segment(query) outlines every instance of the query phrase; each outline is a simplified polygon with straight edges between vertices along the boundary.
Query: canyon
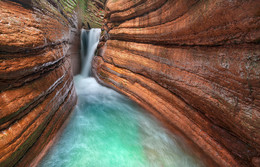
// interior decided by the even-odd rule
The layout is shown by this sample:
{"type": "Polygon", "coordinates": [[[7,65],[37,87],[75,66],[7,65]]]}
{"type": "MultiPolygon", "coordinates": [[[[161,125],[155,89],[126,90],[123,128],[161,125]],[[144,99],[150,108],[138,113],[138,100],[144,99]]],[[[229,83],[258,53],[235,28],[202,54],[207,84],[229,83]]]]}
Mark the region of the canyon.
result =
{"type": "MultiPolygon", "coordinates": [[[[77,61],[79,54],[81,24],[86,23],[88,20],[81,17],[85,12],[79,8],[78,1],[58,1],[19,0],[15,1],[0,1],[0,101],[0,166],[29,166],[37,155],[49,145],[73,110],[77,100],[73,80],[72,68],[71,63],[77,61]]],[[[75,65],[74,67],[74,74],[79,70],[75,65]]]]}
{"type": "Polygon", "coordinates": [[[152,1],[108,0],[106,4],[105,22],[103,28],[106,33],[102,39],[98,55],[94,60],[94,66],[95,74],[101,83],[120,91],[131,98],[145,108],[164,120],[194,143],[203,152],[213,160],[212,164],[223,166],[259,166],[260,136],[260,100],[259,91],[260,81],[259,74],[260,70],[259,21],[259,9],[260,3],[256,1],[236,1],[214,0],[205,1],[191,0],[160,0],[152,1]]]}
{"type": "Polygon", "coordinates": [[[239,0],[153,0],[149,1],[137,0],[78,1],[74,0],[17,0],[13,1],[0,0],[0,138],[0,166],[36,166],[39,160],[53,143],[56,137],[65,125],[77,102],[77,98],[73,81],[73,75],[80,72],[80,28],[102,27],[102,34],[97,53],[92,63],[92,71],[98,82],[119,92],[126,95],[159,119],[173,132],[181,136],[194,147],[200,157],[205,160],[206,166],[260,166],[260,47],[259,43],[260,35],[260,17],[259,12],[260,2],[252,0],[245,1],[239,0]]]}

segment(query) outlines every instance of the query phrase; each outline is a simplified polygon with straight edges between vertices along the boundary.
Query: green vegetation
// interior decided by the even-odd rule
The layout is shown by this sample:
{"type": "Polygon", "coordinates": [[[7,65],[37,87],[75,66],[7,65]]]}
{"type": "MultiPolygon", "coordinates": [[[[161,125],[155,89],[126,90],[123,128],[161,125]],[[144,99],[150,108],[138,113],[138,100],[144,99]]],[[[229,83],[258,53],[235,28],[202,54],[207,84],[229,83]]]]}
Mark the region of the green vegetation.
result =
{"type": "Polygon", "coordinates": [[[46,13],[63,22],[63,24],[73,24],[73,19],[77,18],[74,16],[78,15],[79,21],[79,23],[82,23],[83,27],[87,29],[89,24],[91,28],[99,28],[101,27],[104,15],[103,6],[104,1],[100,0],[93,1],[91,0],[33,0],[32,2],[34,7],[38,8],[41,12],[46,13]]]}
{"type": "MultiPolygon", "coordinates": [[[[96,1],[91,1],[85,0],[86,6],[85,4],[86,8],[84,10],[83,22],[87,27],[87,23],[89,23],[90,27],[93,28],[100,28],[102,25],[104,15],[104,11],[98,6],[96,1]]],[[[101,4],[105,3],[103,1],[99,1],[100,5],[101,4]]]]}

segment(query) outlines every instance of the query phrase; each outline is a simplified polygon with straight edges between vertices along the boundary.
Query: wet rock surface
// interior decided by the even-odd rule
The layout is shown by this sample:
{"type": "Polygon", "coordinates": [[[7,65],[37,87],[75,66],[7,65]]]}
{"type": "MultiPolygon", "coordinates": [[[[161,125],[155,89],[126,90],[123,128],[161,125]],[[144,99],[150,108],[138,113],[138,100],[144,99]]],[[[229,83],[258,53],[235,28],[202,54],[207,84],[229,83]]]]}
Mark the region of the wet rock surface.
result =
{"type": "Polygon", "coordinates": [[[67,119],[76,103],[76,96],[72,78],[71,59],[71,40],[76,36],[78,31],[76,14],[72,7],[63,6],[59,3],[53,4],[49,1],[18,1],[14,2],[8,1],[0,1],[0,94],[0,166],[29,166],[38,155],[53,139],[66,119],[67,119]]]}
{"type": "Polygon", "coordinates": [[[103,28],[106,32],[99,46],[99,51],[93,62],[93,71],[100,82],[125,94],[168,123],[189,139],[212,160],[208,166],[259,166],[258,161],[260,154],[260,111],[260,98],[259,94],[260,88],[260,52],[259,39],[260,35],[259,26],[259,11],[260,3],[256,1],[225,1],[221,0],[201,1],[164,0],[158,1],[148,1],[108,0],[106,4],[105,22],[103,28]]]}

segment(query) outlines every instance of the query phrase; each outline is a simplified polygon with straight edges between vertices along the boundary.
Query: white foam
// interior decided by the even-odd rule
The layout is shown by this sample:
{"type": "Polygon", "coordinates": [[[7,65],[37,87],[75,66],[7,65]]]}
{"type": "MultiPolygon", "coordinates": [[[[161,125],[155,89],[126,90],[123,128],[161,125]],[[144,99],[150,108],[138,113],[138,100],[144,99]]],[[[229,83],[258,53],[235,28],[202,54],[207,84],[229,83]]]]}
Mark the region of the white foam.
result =
{"type": "Polygon", "coordinates": [[[83,67],[81,73],[84,77],[88,77],[90,75],[91,65],[92,60],[95,53],[95,51],[99,42],[100,35],[101,33],[101,29],[97,28],[92,28],[94,29],[90,29],[89,33],[86,33],[86,30],[82,29],[81,34],[81,54],[85,54],[86,55],[82,55],[83,61],[82,59],[83,63],[82,62],[83,67]],[[87,41],[87,46],[84,46],[84,44],[83,40],[87,40],[83,38],[88,38],[87,41]],[[84,53],[84,49],[87,49],[86,53],[85,51],[84,53]]]}

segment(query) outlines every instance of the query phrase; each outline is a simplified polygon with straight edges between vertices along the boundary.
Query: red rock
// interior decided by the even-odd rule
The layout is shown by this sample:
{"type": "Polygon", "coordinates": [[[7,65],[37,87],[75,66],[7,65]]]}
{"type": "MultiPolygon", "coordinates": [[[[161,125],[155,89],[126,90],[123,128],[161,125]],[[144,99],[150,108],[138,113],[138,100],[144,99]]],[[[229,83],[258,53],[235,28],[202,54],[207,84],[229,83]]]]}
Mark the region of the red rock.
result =
{"type": "MultiPolygon", "coordinates": [[[[182,15],[173,20],[170,20],[163,24],[138,28],[130,28],[118,27],[110,31],[110,35],[112,39],[118,39],[132,41],[136,41],[148,43],[168,44],[185,45],[218,45],[236,43],[234,44],[241,43],[256,42],[260,39],[258,9],[260,5],[259,1],[249,0],[251,1],[240,1],[213,0],[209,1],[199,1],[182,15]]],[[[132,22],[133,26],[136,22],[143,22],[143,20],[134,19],[136,20],[132,22]]],[[[156,12],[160,15],[160,8],[156,12]]],[[[144,22],[148,22],[145,19],[144,22]]]]}
{"type": "Polygon", "coordinates": [[[107,0],[107,13],[105,23],[109,39],[104,39],[99,48],[98,56],[93,61],[95,76],[100,82],[125,94],[134,100],[175,129],[191,141],[212,160],[206,166],[256,166],[257,160],[260,155],[260,128],[259,124],[260,116],[260,80],[259,76],[260,66],[260,48],[257,42],[260,36],[258,10],[260,6],[259,1],[225,1],[221,0],[201,1],[191,1],[171,0],[159,5],[151,5],[154,1],[119,1],[107,0]],[[125,7],[114,5],[124,3],[125,7]],[[144,9],[145,5],[153,7],[144,9]]]}
{"type": "Polygon", "coordinates": [[[63,15],[57,9],[44,6],[45,3],[39,4],[32,4],[25,1],[19,1],[22,5],[13,2],[5,1],[0,1],[0,67],[0,140],[0,166],[30,166],[32,162],[46,146],[51,144],[59,131],[65,120],[67,119],[76,103],[76,96],[73,84],[71,64],[71,40],[78,30],[75,26],[77,21],[63,15]]]}

